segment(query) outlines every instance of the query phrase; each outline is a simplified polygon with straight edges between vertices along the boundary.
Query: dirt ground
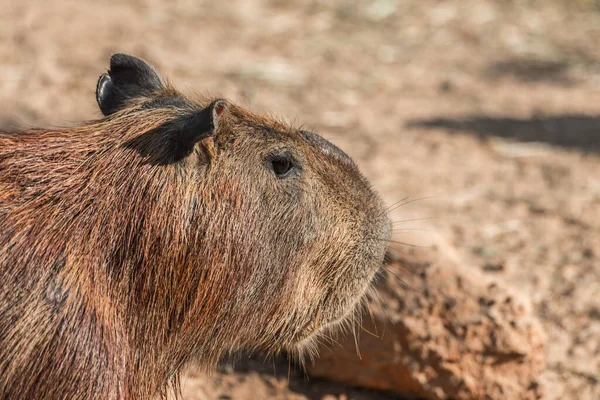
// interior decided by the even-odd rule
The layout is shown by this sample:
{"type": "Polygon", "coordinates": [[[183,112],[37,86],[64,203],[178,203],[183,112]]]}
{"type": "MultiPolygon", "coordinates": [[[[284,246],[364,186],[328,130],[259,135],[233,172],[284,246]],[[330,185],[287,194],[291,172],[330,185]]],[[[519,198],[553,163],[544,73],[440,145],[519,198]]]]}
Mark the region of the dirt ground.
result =
{"type": "MultiPolygon", "coordinates": [[[[226,2],[181,0],[68,1],[0,0],[0,118],[3,126],[66,125],[100,116],[93,97],[96,82],[114,51],[141,56],[157,67],[181,89],[224,96],[260,112],[270,112],[321,133],[352,155],[389,205],[408,196],[423,199],[392,210],[396,240],[427,247],[429,230],[446,237],[469,263],[530,298],[547,336],[545,383],[548,399],[600,399],[600,13],[593,1],[391,0],[358,1],[240,0],[226,2]],[[419,218],[432,219],[400,223],[419,218]]],[[[234,368],[227,364],[211,376],[191,370],[182,390],[187,399],[383,399],[389,396],[306,378],[284,361],[262,363],[257,359],[244,360],[234,368]]]]}

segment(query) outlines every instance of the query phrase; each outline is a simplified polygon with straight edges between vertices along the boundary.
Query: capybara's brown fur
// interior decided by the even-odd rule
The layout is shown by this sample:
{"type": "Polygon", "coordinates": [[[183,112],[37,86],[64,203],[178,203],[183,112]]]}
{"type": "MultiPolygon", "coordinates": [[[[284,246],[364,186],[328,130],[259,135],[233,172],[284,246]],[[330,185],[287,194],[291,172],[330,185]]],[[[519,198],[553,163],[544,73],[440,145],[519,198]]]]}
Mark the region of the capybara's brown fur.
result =
{"type": "Polygon", "coordinates": [[[110,70],[98,82],[97,99],[104,118],[72,128],[0,133],[0,393],[3,398],[51,399],[60,398],[148,398],[166,393],[187,361],[197,358],[206,366],[214,365],[221,356],[240,349],[273,352],[302,348],[326,328],[345,320],[356,307],[382,263],[389,223],[381,202],[348,156],[319,136],[252,113],[225,100],[189,100],[162,81],[146,63],[129,55],[113,55],[110,70]]]}

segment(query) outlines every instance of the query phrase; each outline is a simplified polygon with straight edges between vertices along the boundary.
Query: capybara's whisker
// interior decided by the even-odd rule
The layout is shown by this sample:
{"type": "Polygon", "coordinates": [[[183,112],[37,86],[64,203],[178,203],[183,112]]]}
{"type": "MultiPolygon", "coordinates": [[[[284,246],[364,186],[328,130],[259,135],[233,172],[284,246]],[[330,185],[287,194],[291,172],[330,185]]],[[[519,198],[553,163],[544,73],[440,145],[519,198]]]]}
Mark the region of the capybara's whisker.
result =
{"type": "Polygon", "coordinates": [[[432,232],[432,230],[430,229],[412,228],[400,228],[398,229],[392,229],[391,232],[394,233],[413,232],[432,232]]]}
{"type": "Polygon", "coordinates": [[[418,245],[400,241],[390,239],[382,238],[371,237],[368,239],[387,243],[388,243],[401,245],[410,247],[419,248],[431,248],[431,246],[426,246],[418,245]]]}
{"type": "Polygon", "coordinates": [[[383,210],[381,211],[384,213],[390,213],[393,208],[399,206],[401,206],[403,202],[409,201],[411,197],[409,196],[406,197],[393,203],[387,207],[383,210]]]}
{"type": "Polygon", "coordinates": [[[420,294],[422,294],[420,291],[413,287],[400,277],[388,267],[384,267],[386,268],[384,269],[397,279],[405,286],[414,291],[420,294]]]}
{"type": "Polygon", "coordinates": [[[394,211],[399,208],[415,202],[436,198],[436,196],[429,196],[425,197],[415,198],[414,199],[410,197],[407,197],[395,203],[384,211],[385,213],[390,214],[394,211]]]}
{"type": "Polygon", "coordinates": [[[431,220],[435,218],[436,217],[427,217],[423,218],[407,219],[406,220],[392,221],[391,223],[392,227],[394,225],[396,225],[409,222],[415,222],[420,221],[431,220]]]}

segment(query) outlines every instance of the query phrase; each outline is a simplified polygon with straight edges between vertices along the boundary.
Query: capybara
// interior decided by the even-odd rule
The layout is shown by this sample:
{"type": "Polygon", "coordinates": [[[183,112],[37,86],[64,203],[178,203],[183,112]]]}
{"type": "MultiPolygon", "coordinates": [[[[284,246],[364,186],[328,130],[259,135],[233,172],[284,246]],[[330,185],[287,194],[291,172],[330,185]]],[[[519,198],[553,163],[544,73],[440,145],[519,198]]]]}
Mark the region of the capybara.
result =
{"type": "Polygon", "coordinates": [[[189,99],[165,82],[144,60],[118,53],[110,58],[110,69],[97,81],[96,98],[104,118],[71,128],[39,129],[0,133],[0,390],[2,398],[49,399],[139,399],[166,395],[177,382],[178,373],[192,359],[209,368],[233,351],[302,351],[321,333],[350,318],[382,264],[390,226],[385,207],[352,160],[341,150],[320,136],[251,112],[224,99],[189,99]]]}

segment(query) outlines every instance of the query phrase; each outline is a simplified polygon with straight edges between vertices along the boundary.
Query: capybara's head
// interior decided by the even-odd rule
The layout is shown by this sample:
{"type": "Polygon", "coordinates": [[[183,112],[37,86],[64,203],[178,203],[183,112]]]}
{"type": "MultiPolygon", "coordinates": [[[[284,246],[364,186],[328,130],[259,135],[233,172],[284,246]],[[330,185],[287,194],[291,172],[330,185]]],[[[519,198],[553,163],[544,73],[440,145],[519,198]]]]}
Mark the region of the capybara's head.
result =
{"type": "MultiPolygon", "coordinates": [[[[95,97],[105,118],[75,128],[1,137],[7,151],[0,153],[4,166],[0,181],[8,195],[0,198],[0,218],[8,225],[0,239],[6,251],[2,259],[3,276],[11,280],[17,267],[42,297],[27,305],[30,315],[49,309],[66,319],[57,320],[57,332],[68,332],[62,324],[71,324],[74,333],[56,340],[74,340],[86,352],[86,338],[97,338],[99,353],[112,347],[122,350],[122,358],[108,350],[103,362],[113,370],[138,371],[138,375],[158,374],[168,380],[187,360],[196,356],[209,365],[225,354],[239,349],[272,351],[300,349],[326,328],[346,320],[363,298],[382,263],[390,226],[383,203],[346,153],[318,135],[251,112],[224,99],[200,100],[188,99],[164,82],[148,64],[134,57],[116,53],[110,60],[110,70],[99,78],[95,97]]],[[[20,305],[13,295],[11,309],[20,305]]],[[[14,327],[17,336],[27,329],[14,327]]],[[[15,277],[13,286],[22,285],[15,277]]]]}
{"type": "MultiPolygon", "coordinates": [[[[314,133],[297,129],[281,122],[258,115],[222,99],[206,102],[190,100],[166,85],[143,60],[118,53],[111,58],[110,70],[99,79],[96,99],[113,130],[125,137],[124,146],[115,149],[114,157],[131,158],[160,191],[144,193],[144,187],[136,186],[134,193],[122,193],[126,196],[140,196],[147,202],[148,215],[129,215],[133,219],[153,218],[171,228],[161,233],[157,246],[164,246],[167,268],[173,271],[171,284],[178,289],[171,301],[186,304],[179,324],[200,327],[204,335],[196,340],[210,340],[220,351],[242,348],[273,350],[292,348],[323,328],[347,317],[365,293],[382,262],[389,231],[389,221],[380,199],[349,156],[333,144],[314,133]],[[150,120],[151,127],[145,129],[146,119],[150,120]]],[[[127,187],[137,178],[128,168],[108,167],[98,174],[112,174],[127,187]]],[[[146,274],[142,265],[136,274],[146,274]]]]}

